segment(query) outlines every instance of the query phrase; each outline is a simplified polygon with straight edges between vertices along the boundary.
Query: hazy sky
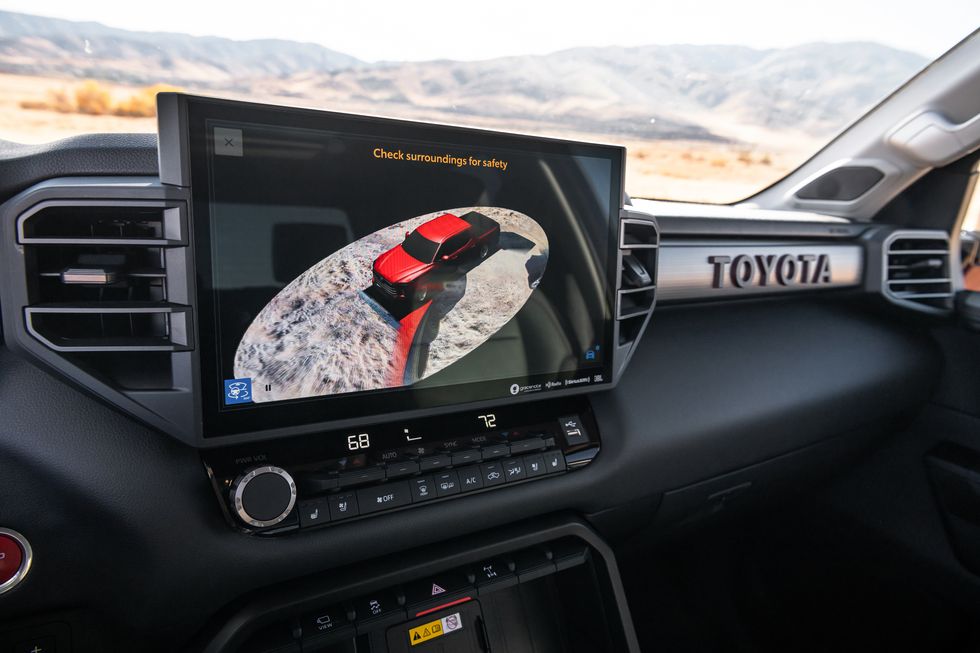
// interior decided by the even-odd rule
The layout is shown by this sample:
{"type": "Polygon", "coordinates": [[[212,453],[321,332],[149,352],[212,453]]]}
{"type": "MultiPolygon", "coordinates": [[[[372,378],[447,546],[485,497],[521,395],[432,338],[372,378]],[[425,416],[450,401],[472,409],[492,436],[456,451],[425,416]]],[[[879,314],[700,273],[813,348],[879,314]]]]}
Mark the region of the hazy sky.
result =
{"type": "Polygon", "coordinates": [[[980,26],[980,0],[728,0],[719,2],[606,0],[583,2],[537,2],[533,0],[434,0],[368,1],[294,0],[251,1],[169,0],[162,2],[107,0],[0,0],[1,9],[79,20],[93,20],[121,28],[223,36],[236,39],[275,38],[314,42],[368,60],[480,59],[513,54],[543,53],[583,45],[692,43],[697,44],[738,44],[761,48],[787,46],[814,41],[871,40],[935,57],[980,26]]]}

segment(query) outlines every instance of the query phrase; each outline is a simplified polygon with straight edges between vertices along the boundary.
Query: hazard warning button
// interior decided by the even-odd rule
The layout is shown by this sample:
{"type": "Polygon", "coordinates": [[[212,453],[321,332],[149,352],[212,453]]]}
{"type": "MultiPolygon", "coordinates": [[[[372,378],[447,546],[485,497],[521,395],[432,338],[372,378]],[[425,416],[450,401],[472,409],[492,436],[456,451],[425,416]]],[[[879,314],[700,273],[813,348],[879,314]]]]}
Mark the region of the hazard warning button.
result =
{"type": "Polygon", "coordinates": [[[413,609],[420,606],[437,605],[456,598],[463,594],[471,594],[475,592],[471,579],[468,575],[461,572],[447,572],[412,584],[405,589],[406,602],[410,615],[414,614],[413,609]]]}

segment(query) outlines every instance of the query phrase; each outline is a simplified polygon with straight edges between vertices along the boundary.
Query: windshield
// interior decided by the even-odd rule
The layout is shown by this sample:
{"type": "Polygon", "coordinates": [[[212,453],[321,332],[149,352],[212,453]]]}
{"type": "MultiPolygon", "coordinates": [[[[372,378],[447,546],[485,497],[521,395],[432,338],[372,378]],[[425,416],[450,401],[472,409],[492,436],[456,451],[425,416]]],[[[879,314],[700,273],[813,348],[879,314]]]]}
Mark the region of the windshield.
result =
{"type": "Polygon", "coordinates": [[[43,142],[83,132],[154,132],[154,95],[163,88],[232,98],[390,116],[625,145],[629,149],[625,188],[633,197],[727,203],[750,197],[797,167],[852,122],[980,24],[980,3],[968,0],[937,0],[923,10],[920,2],[897,0],[888,4],[827,0],[813,12],[793,3],[759,0],[734,3],[660,3],[608,0],[585,11],[566,5],[500,0],[490,6],[436,0],[356,6],[284,0],[271,4],[175,1],[156,12],[139,3],[14,0],[0,14],[0,138],[22,142],[43,142]]]}
{"type": "Polygon", "coordinates": [[[402,245],[403,249],[411,256],[417,260],[426,263],[433,263],[438,248],[438,244],[425,238],[416,231],[412,231],[406,238],[402,245]]]}

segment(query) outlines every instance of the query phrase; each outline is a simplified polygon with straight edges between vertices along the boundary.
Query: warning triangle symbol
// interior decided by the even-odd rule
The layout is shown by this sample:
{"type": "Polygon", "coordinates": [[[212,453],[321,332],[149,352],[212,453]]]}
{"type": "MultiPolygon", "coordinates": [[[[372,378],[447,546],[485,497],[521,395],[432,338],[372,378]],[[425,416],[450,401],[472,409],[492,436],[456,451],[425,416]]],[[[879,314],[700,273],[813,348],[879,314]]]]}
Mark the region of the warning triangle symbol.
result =
{"type": "Polygon", "coordinates": [[[446,590],[437,584],[433,583],[432,588],[431,595],[434,596],[444,593],[446,590]]]}
{"type": "Polygon", "coordinates": [[[417,632],[416,633],[415,631],[413,640],[417,640],[421,639],[421,635],[417,632]]]}
{"type": "Polygon", "coordinates": [[[431,634],[428,628],[425,628],[423,632],[424,637],[425,636],[429,636],[431,634]]]}

